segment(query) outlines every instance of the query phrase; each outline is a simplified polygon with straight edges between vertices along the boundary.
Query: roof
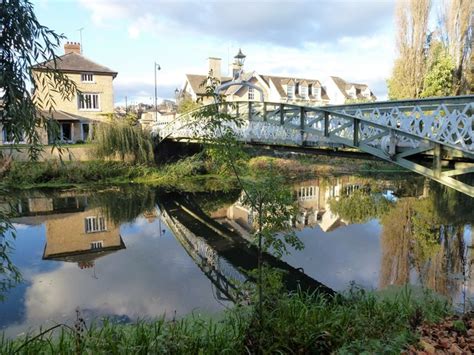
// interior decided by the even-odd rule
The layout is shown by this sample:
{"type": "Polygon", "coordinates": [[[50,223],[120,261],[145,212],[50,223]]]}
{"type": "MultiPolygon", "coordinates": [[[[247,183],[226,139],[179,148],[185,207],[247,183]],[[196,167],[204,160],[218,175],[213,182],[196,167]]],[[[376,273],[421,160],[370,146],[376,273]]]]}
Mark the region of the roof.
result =
{"type": "Polygon", "coordinates": [[[48,117],[48,116],[52,116],[55,120],[62,121],[90,121],[95,119],[91,119],[93,118],[78,115],[66,112],[67,111],[58,110],[56,110],[52,112],[46,111],[42,111],[42,115],[48,117]]]}
{"type": "MultiPolygon", "coordinates": [[[[366,84],[355,83],[347,82],[343,79],[339,77],[333,76],[329,77],[333,80],[336,85],[343,95],[347,98],[351,98],[347,91],[348,90],[353,86],[354,86],[356,90],[356,94],[357,98],[364,98],[366,97],[361,94],[361,91],[368,89],[368,85],[366,84]]],[[[370,90],[370,96],[375,99],[376,98],[374,94],[370,90]]]]}
{"type": "MultiPolygon", "coordinates": [[[[186,78],[192,89],[196,95],[205,95],[206,93],[206,86],[205,84],[207,80],[208,76],[209,75],[187,74],[186,73],[186,78]]],[[[221,79],[221,83],[223,83],[232,80],[232,78],[228,77],[222,77],[221,79]]]]}
{"type": "Polygon", "coordinates": [[[66,72],[87,72],[108,75],[112,75],[115,79],[117,72],[112,70],[109,68],[96,63],[93,61],[81,55],[74,52],[70,52],[61,56],[56,59],[56,67],[55,65],[55,61],[53,60],[48,61],[34,65],[32,69],[42,70],[46,70],[55,69],[66,72]]]}

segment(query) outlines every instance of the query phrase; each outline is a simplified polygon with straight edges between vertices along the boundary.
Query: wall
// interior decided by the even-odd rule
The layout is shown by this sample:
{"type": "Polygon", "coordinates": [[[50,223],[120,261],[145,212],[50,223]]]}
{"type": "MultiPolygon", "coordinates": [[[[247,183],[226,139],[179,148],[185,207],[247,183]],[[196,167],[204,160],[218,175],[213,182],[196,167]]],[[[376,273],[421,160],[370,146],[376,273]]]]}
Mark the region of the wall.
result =
{"type": "MultiPolygon", "coordinates": [[[[73,147],[69,146],[68,148],[63,148],[62,160],[67,161],[83,161],[94,160],[91,157],[92,146],[83,146],[73,147]]],[[[5,156],[12,156],[13,160],[18,161],[28,161],[29,159],[27,148],[21,147],[18,151],[13,149],[9,146],[0,147],[0,152],[5,156]]],[[[51,152],[51,146],[46,146],[39,159],[40,161],[53,160],[59,160],[60,155],[57,149],[51,152]]]]}
{"type": "MultiPolygon", "coordinates": [[[[55,102],[55,109],[97,120],[106,120],[102,115],[106,113],[112,113],[114,109],[113,100],[113,75],[104,75],[94,74],[94,83],[85,83],[81,82],[81,73],[66,73],[67,77],[76,83],[77,89],[84,93],[100,93],[100,110],[96,111],[89,111],[79,110],[78,105],[78,99],[77,95],[74,95],[71,100],[65,100],[59,92],[48,91],[42,90],[42,86],[41,83],[43,79],[47,82],[51,82],[48,75],[43,72],[35,72],[34,74],[39,88],[38,95],[44,102],[48,94],[55,102]]],[[[37,104],[40,100],[36,100],[37,104]]]]}

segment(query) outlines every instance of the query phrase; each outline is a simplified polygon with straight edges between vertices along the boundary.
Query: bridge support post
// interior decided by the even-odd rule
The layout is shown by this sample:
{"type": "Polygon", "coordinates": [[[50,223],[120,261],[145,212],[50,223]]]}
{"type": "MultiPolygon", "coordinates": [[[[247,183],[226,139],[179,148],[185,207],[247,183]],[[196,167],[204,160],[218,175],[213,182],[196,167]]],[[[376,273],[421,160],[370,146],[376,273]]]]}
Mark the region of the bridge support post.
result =
{"type": "Polygon", "coordinates": [[[325,137],[329,137],[329,114],[328,112],[324,112],[324,135],[325,137]]]}
{"type": "Polygon", "coordinates": [[[360,122],[358,119],[354,119],[353,124],[353,145],[356,147],[360,146],[359,145],[359,136],[360,122]]]}
{"type": "Polygon", "coordinates": [[[280,104],[280,123],[283,127],[284,123],[284,105],[282,104],[280,104]]]}
{"type": "Polygon", "coordinates": [[[300,107],[300,128],[301,140],[301,144],[304,145],[305,139],[304,141],[305,129],[305,111],[304,107],[300,107]]]}
{"type": "Polygon", "coordinates": [[[435,177],[438,178],[441,176],[441,162],[442,148],[440,144],[435,144],[433,151],[433,172],[435,177]]]}

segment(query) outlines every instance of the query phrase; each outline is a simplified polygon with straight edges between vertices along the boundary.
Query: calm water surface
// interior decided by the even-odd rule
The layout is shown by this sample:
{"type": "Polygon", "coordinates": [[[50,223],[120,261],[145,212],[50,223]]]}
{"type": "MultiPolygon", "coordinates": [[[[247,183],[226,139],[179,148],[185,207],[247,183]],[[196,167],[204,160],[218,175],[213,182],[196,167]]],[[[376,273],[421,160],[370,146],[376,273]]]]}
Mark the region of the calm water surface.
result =
{"type": "MultiPolygon", "coordinates": [[[[164,193],[142,186],[91,192],[33,191],[0,198],[0,208],[15,212],[14,225],[17,231],[11,258],[22,274],[23,281],[3,291],[0,306],[0,328],[8,336],[15,336],[39,327],[74,321],[77,309],[88,320],[106,316],[123,322],[165,315],[170,318],[195,313],[212,314],[232,305],[236,297],[235,280],[245,280],[255,261],[244,241],[250,237],[254,216],[251,210],[241,204],[239,191],[223,194],[182,194],[164,193]]],[[[384,289],[392,285],[414,284],[428,286],[457,303],[469,303],[474,287],[471,281],[471,225],[474,220],[474,199],[419,178],[377,179],[343,176],[328,178],[316,178],[293,185],[294,196],[300,207],[300,215],[291,222],[305,245],[304,250],[291,252],[278,267],[287,270],[289,288],[293,278],[309,285],[322,285],[337,291],[344,291],[352,281],[368,289],[384,289]]],[[[278,261],[270,258],[269,262],[276,266],[278,261]]]]}

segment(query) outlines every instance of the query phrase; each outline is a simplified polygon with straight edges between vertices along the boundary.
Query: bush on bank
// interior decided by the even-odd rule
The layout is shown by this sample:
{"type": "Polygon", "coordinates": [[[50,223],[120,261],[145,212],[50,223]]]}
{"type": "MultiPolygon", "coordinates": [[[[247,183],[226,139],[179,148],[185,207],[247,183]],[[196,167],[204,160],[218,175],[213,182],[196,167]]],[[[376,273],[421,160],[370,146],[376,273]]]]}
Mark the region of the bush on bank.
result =
{"type": "Polygon", "coordinates": [[[231,354],[254,353],[358,353],[363,351],[371,353],[399,352],[410,344],[416,343],[418,335],[415,328],[423,322],[437,322],[450,313],[447,302],[425,291],[420,297],[414,297],[407,288],[389,298],[381,298],[372,293],[356,290],[345,295],[329,298],[314,294],[297,293],[285,294],[274,301],[271,309],[265,310],[265,325],[262,331],[255,324],[251,307],[237,307],[224,313],[219,320],[193,316],[178,320],[167,321],[163,319],[126,325],[106,321],[100,326],[86,326],[79,320],[74,327],[61,327],[36,337],[29,336],[11,340],[0,337],[0,352],[8,354],[19,353],[144,353],[209,354],[227,353],[231,354]]]}

